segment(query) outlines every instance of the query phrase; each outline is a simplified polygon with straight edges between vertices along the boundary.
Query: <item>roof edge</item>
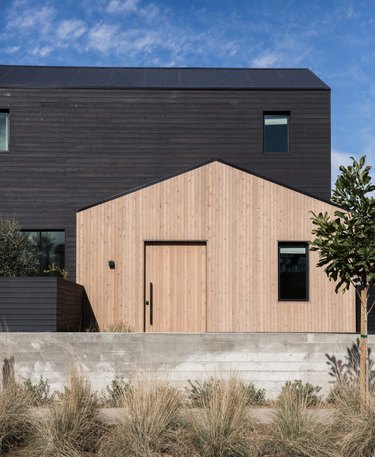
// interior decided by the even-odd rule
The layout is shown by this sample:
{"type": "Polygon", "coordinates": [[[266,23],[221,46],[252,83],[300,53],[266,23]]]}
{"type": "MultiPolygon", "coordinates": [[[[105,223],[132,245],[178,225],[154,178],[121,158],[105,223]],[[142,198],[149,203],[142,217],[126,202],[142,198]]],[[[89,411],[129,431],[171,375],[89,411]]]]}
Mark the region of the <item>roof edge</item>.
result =
{"type": "Polygon", "coordinates": [[[213,158],[206,161],[201,162],[193,166],[172,174],[153,180],[132,188],[126,191],[116,194],[104,199],[76,210],[76,213],[82,212],[89,209],[133,193],[151,186],[179,176],[215,162],[216,162],[264,180],[271,183],[314,199],[338,208],[345,209],[327,199],[324,199],[282,183],[278,181],[274,180],[252,171],[224,160],[216,158],[213,158]]]}

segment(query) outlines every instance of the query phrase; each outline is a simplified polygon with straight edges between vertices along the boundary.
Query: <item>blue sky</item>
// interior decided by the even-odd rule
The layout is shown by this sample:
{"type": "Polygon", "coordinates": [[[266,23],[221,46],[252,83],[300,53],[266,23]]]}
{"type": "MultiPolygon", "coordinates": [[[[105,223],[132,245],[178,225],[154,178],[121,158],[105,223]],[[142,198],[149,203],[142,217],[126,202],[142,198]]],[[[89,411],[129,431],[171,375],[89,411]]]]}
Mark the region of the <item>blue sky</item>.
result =
{"type": "Polygon", "coordinates": [[[316,0],[200,0],[0,0],[0,64],[64,65],[141,66],[294,67],[309,67],[332,88],[332,154],[333,178],[337,173],[337,164],[348,164],[350,156],[367,155],[369,164],[375,166],[375,1],[316,0]]]}

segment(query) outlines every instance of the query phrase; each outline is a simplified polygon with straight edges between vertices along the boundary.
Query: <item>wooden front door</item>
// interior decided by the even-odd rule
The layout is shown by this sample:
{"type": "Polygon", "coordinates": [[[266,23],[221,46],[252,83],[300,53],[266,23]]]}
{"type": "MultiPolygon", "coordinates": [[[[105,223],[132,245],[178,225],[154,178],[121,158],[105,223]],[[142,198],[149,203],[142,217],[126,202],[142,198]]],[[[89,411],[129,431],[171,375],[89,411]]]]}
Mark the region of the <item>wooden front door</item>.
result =
{"type": "Polygon", "coordinates": [[[145,332],[206,332],[206,243],[170,243],[147,243],[145,247],[145,332]]]}

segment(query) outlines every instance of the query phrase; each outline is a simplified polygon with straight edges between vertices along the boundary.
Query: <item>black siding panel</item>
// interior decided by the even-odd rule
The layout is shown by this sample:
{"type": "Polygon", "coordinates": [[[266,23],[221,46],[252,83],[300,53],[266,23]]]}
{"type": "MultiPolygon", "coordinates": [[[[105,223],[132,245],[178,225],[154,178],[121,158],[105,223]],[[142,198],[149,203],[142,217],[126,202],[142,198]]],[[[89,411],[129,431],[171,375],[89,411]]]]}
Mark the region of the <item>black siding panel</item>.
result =
{"type": "MultiPolygon", "coordinates": [[[[371,334],[375,334],[375,287],[373,287],[370,291],[368,302],[368,311],[371,311],[368,315],[368,333],[371,334]]],[[[356,296],[356,330],[358,334],[360,331],[360,312],[361,314],[360,300],[358,294],[356,296]]]]}
{"type": "Polygon", "coordinates": [[[2,331],[56,331],[56,292],[57,278],[39,278],[31,277],[29,278],[0,278],[0,319],[2,331]]]}
{"type": "Polygon", "coordinates": [[[20,89],[0,89],[0,108],[8,108],[10,112],[10,153],[0,153],[0,216],[16,216],[24,229],[66,229],[66,266],[70,279],[75,279],[76,210],[146,183],[183,170],[213,158],[221,159],[326,200],[330,197],[330,92],[326,90],[306,91],[164,90],[150,90],[20,89]],[[291,153],[280,155],[263,153],[263,111],[291,111],[291,153]]]}
{"type": "Polygon", "coordinates": [[[83,295],[83,286],[71,282],[60,278],[59,277],[57,285],[57,331],[79,331],[80,329],[82,317],[83,295]]]}

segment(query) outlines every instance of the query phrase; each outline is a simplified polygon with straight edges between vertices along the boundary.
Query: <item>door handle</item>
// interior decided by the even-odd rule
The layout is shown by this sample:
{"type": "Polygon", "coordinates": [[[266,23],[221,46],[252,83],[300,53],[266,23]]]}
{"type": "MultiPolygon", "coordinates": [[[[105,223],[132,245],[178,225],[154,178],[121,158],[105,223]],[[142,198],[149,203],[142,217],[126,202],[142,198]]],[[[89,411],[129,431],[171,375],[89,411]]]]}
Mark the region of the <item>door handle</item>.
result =
{"type": "Polygon", "coordinates": [[[152,327],[153,323],[153,284],[154,283],[150,282],[150,302],[149,300],[150,308],[150,324],[152,327]]]}

